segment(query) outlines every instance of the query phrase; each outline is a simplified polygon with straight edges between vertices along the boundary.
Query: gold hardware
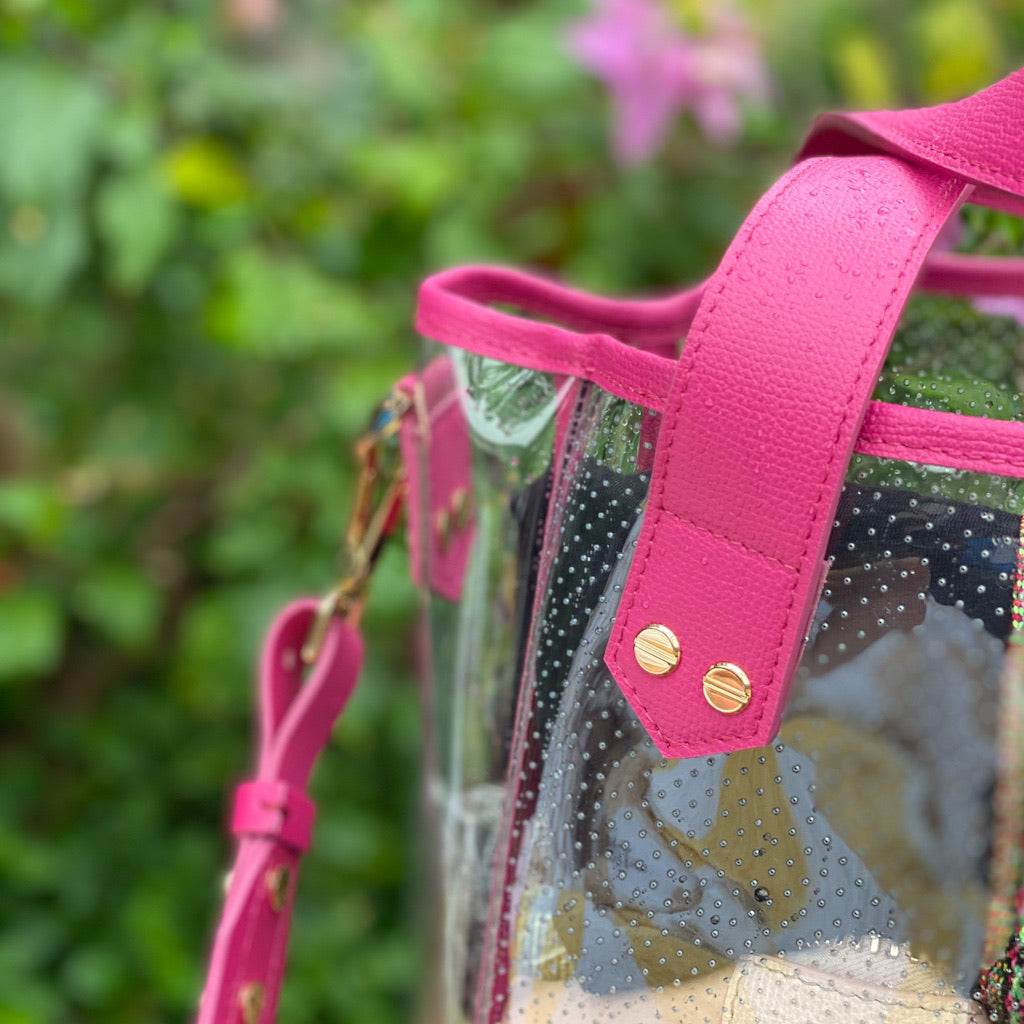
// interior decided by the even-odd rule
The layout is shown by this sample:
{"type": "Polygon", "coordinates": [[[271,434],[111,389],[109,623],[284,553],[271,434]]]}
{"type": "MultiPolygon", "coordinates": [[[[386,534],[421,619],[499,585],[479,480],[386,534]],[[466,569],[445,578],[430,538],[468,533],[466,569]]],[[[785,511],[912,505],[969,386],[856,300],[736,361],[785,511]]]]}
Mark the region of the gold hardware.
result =
{"type": "Polygon", "coordinates": [[[386,466],[383,456],[386,442],[397,434],[402,418],[413,406],[413,399],[402,392],[394,392],[381,404],[368,431],[356,442],[355,450],[360,465],[353,508],[344,536],[343,552],[345,571],[337,585],[322,599],[301,652],[303,663],[311,666],[316,660],[324,643],[331,618],[337,614],[354,621],[358,619],[371,573],[384,541],[396,522],[405,493],[405,477],[399,460],[393,458],[386,466]]]}
{"type": "Polygon", "coordinates": [[[678,665],[680,658],[680,648],[677,638],[669,628],[660,624],[651,624],[641,630],[634,640],[634,652],[637,663],[648,673],[659,676],[669,673],[678,665]]]}
{"type": "Polygon", "coordinates": [[[436,518],[436,527],[438,538],[438,545],[441,552],[446,552],[451,541],[452,523],[452,517],[449,509],[442,509],[438,511],[436,518]]]}
{"type": "Polygon", "coordinates": [[[712,666],[703,678],[703,690],[705,698],[710,706],[725,714],[734,714],[743,710],[749,703],[751,696],[751,684],[744,671],[734,664],[722,662],[712,666]]]}
{"type": "Polygon", "coordinates": [[[251,983],[244,986],[239,993],[238,1002],[244,1024],[258,1024],[264,1001],[264,986],[259,983],[251,983]]]}
{"type": "Polygon", "coordinates": [[[460,531],[465,530],[469,525],[472,518],[472,504],[471,495],[465,487],[457,487],[453,493],[450,503],[450,508],[455,530],[460,531]]]}
{"type": "Polygon", "coordinates": [[[457,487],[452,493],[447,508],[440,509],[435,518],[435,525],[439,548],[442,553],[446,552],[451,542],[454,533],[464,531],[470,524],[472,517],[472,501],[469,491],[464,487],[457,487]]]}
{"type": "Polygon", "coordinates": [[[271,906],[275,913],[280,913],[286,905],[291,883],[291,871],[287,865],[282,864],[270,870],[266,876],[266,886],[271,906]]]}

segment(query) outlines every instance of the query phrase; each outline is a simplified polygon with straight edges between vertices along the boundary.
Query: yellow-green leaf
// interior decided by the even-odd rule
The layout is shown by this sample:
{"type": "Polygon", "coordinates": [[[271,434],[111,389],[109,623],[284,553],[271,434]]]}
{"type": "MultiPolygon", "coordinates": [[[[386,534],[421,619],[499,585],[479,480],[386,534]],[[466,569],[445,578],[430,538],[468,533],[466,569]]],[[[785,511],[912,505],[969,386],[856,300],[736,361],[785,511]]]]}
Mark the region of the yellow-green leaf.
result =
{"type": "Polygon", "coordinates": [[[207,137],[194,137],[182,141],[165,154],[163,165],[172,192],[185,202],[203,209],[214,209],[240,201],[248,192],[248,183],[245,175],[229,148],[219,140],[207,137]]]}
{"type": "Polygon", "coordinates": [[[891,57],[877,38],[865,32],[856,31],[844,36],[838,43],[834,52],[835,69],[845,98],[849,106],[859,109],[878,109],[892,106],[896,95],[892,72],[891,57]]]}
{"type": "Polygon", "coordinates": [[[974,92],[989,84],[1004,65],[1002,47],[989,15],[984,7],[970,0],[935,0],[921,9],[914,24],[922,71],[921,89],[926,102],[935,103],[951,100],[974,92]]]}

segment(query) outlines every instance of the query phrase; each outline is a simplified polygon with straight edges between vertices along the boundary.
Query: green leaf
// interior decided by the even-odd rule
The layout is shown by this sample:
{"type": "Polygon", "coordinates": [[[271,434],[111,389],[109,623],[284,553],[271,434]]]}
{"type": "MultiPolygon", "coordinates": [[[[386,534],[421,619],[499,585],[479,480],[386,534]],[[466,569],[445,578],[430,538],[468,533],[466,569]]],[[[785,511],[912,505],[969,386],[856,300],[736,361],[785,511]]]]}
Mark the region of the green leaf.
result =
{"type": "Polygon", "coordinates": [[[229,256],[222,286],[209,308],[208,327],[215,338],[244,352],[268,356],[298,356],[313,352],[373,347],[383,330],[380,314],[358,289],[351,285],[332,280],[298,258],[274,256],[249,247],[229,256]]]}
{"type": "Polygon", "coordinates": [[[159,111],[140,104],[130,107],[121,107],[111,113],[105,121],[101,142],[102,153],[121,168],[138,167],[154,158],[157,152],[159,143],[158,129],[159,125],[159,111]]]}
{"type": "Polygon", "coordinates": [[[0,220],[7,228],[0,231],[0,289],[12,297],[40,306],[52,302],[82,263],[88,251],[83,196],[95,158],[107,101],[84,75],[71,75],[50,62],[26,63],[11,62],[0,67],[0,191],[0,220]]]}
{"type": "Polygon", "coordinates": [[[61,655],[63,636],[62,615],[56,602],[49,594],[27,588],[0,595],[0,620],[3,630],[4,641],[0,646],[0,684],[50,672],[55,668],[61,655]]]}
{"type": "Polygon", "coordinates": [[[457,148],[441,139],[406,137],[373,140],[352,153],[353,166],[363,189],[379,192],[399,207],[422,213],[430,212],[464,187],[465,171],[457,148]]]}
{"type": "Polygon", "coordinates": [[[0,481],[0,523],[35,547],[48,547],[57,539],[66,520],[67,510],[50,485],[38,480],[23,478],[0,481]]]}
{"type": "Polygon", "coordinates": [[[62,987],[67,994],[89,1006],[99,1006],[105,1004],[126,979],[128,970],[123,954],[116,947],[94,943],[75,950],[68,958],[61,973],[62,987]]]}
{"type": "Polygon", "coordinates": [[[79,193],[87,178],[106,108],[106,99],[83,76],[70,74],[49,63],[0,65],[0,154],[0,192],[15,201],[40,201],[46,198],[74,196],[79,193]]]}
{"type": "Polygon", "coordinates": [[[164,158],[163,167],[172,191],[184,201],[202,209],[214,209],[237,202],[245,197],[248,190],[247,180],[230,149],[217,138],[196,137],[184,140],[169,151],[164,158]]]}
{"type": "Polygon", "coordinates": [[[877,37],[866,31],[854,31],[840,39],[834,49],[834,60],[844,96],[851,106],[857,109],[879,109],[892,106],[897,98],[893,77],[891,57],[877,37]]]}
{"type": "Polygon", "coordinates": [[[99,231],[109,249],[111,276],[116,284],[129,291],[137,291],[149,281],[155,269],[175,238],[179,222],[177,207],[163,183],[155,173],[145,170],[115,178],[106,183],[98,195],[96,211],[99,231]]]}
{"type": "Polygon", "coordinates": [[[578,66],[570,57],[563,39],[567,20],[565,11],[546,5],[527,5],[488,32],[475,69],[480,76],[478,88],[500,96],[507,100],[521,101],[542,107],[551,96],[561,94],[579,82],[582,76],[578,66]]]}
{"type": "Polygon", "coordinates": [[[988,85],[1005,63],[1001,44],[989,14],[973,0],[934,0],[922,9],[915,21],[915,38],[919,49],[922,74],[922,91],[926,101],[936,103],[959,98],[988,85]]]}
{"type": "Polygon", "coordinates": [[[151,580],[134,565],[107,565],[98,567],[78,584],[73,593],[72,607],[81,618],[94,626],[116,645],[129,649],[141,649],[155,637],[161,610],[161,596],[151,580]]]}
{"type": "Polygon", "coordinates": [[[36,307],[50,305],[60,294],[73,274],[82,266],[88,254],[86,227],[82,207],[78,201],[58,196],[47,200],[21,202],[11,208],[0,202],[0,218],[6,220],[8,230],[0,232],[0,289],[13,299],[36,307]]]}
{"type": "Polygon", "coordinates": [[[0,1024],[40,1024],[47,1019],[47,1015],[2,1005],[11,997],[0,995],[0,1024]]]}

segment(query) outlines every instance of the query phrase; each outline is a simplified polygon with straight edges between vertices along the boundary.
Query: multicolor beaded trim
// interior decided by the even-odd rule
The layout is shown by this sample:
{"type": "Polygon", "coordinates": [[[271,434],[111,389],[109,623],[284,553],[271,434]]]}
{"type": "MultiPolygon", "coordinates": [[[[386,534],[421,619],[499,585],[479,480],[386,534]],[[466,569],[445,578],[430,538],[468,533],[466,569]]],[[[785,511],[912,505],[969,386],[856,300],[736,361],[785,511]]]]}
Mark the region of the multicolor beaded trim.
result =
{"type": "Polygon", "coordinates": [[[994,803],[994,840],[992,882],[993,898],[989,913],[985,957],[996,962],[980,974],[973,997],[988,1010],[990,1020],[999,1024],[1024,1024],[1024,890],[1022,886],[1022,835],[1024,831],[1024,522],[1022,518],[1012,602],[1012,629],[1009,637],[1001,689],[1000,728],[998,743],[999,766],[994,803]],[[1010,931],[1011,936],[1003,954],[999,956],[1002,939],[1010,931]]]}
{"type": "Polygon", "coordinates": [[[1020,1024],[1024,1019],[1024,924],[1011,937],[1004,956],[991,967],[981,972],[974,995],[975,1000],[983,1005],[988,1012],[990,1020],[999,1024],[1020,1024]]]}
{"type": "Polygon", "coordinates": [[[1010,641],[1019,643],[1024,641],[1024,634],[1020,631],[1024,630],[1024,517],[1022,523],[1016,558],[1016,577],[1013,594],[1012,613],[1012,629],[1010,641]]]}

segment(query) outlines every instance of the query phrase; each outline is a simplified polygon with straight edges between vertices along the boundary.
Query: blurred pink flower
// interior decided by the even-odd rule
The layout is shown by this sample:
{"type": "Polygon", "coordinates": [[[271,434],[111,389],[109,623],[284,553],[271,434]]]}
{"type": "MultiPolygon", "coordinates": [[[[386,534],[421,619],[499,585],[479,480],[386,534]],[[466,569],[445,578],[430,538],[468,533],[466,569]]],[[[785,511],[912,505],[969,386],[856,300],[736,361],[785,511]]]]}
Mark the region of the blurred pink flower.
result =
{"type": "Polygon", "coordinates": [[[225,0],[224,7],[228,24],[231,29],[243,35],[264,35],[276,28],[281,17],[282,13],[278,0],[225,0]]]}
{"type": "Polygon", "coordinates": [[[765,100],[769,91],[768,78],[756,40],[739,13],[721,4],[708,13],[706,30],[698,35],[684,33],[658,0],[594,0],[593,14],[569,27],[568,44],[573,56],[607,84],[612,105],[614,152],[623,163],[639,163],[653,155],[664,141],[677,114],[688,108],[707,137],[718,144],[734,141],[741,129],[740,100],[765,100]]]}
{"type": "Polygon", "coordinates": [[[1016,320],[1018,324],[1024,327],[1024,298],[1016,296],[986,296],[975,298],[973,302],[974,308],[979,312],[990,315],[1010,317],[1016,320]]]}

